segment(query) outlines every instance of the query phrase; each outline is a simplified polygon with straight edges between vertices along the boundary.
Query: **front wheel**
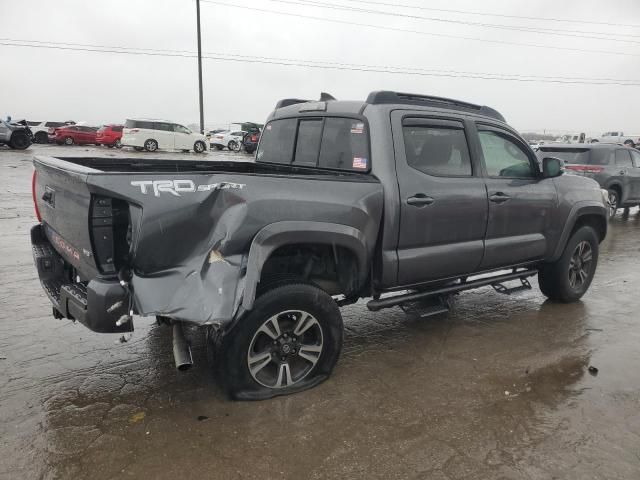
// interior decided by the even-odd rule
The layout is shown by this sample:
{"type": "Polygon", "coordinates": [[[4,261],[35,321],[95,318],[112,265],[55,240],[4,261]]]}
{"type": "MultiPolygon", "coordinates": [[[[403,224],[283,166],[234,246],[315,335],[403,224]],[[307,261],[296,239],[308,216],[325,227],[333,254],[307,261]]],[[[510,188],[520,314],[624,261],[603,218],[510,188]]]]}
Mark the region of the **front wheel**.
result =
{"type": "Polygon", "coordinates": [[[74,139],[71,137],[66,137],[64,140],[64,144],[69,145],[73,145],[74,143],[74,139]]]}
{"type": "Polygon", "coordinates": [[[116,139],[113,145],[114,147],[119,149],[122,148],[121,140],[120,139],[116,139]]]}
{"type": "Polygon", "coordinates": [[[206,150],[206,146],[204,142],[200,141],[196,141],[193,148],[195,153],[204,153],[206,150]]]}
{"type": "Polygon", "coordinates": [[[617,190],[613,189],[608,189],[608,210],[609,218],[613,218],[619,208],[620,196],[617,190]]]}
{"type": "Polygon", "coordinates": [[[343,329],[342,318],[336,302],[324,291],[313,285],[302,283],[291,283],[278,286],[268,291],[257,299],[252,310],[223,335],[220,346],[219,374],[227,392],[233,399],[256,400],[294,393],[316,386],[330,375],[338,359],[342,345],[343,329]]]}
{"type": "Polygon", "coordinates": [[[596,270],[599,252],[599,245],[597,233],[590,226],[583,226],[574,232],[570,238],[561,257],[554,263],[545,265],[540,269],[538,279],[540,288],[543,294],[552,300],[567,303],[575,302],[585,294],[591,283],[596,270]]]}

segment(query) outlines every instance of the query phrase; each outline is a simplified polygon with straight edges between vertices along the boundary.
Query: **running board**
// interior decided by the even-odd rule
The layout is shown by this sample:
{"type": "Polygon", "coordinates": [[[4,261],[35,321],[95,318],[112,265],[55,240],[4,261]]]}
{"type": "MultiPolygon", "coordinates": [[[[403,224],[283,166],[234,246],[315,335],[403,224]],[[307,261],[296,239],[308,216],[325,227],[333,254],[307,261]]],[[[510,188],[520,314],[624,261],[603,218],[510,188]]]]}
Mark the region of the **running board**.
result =
{"type": "MultiPolygon", "coordinates": [[[[537,274],[538,270],[521,270],[523,271],[514,272],[460,283],[428,291],[408,293],[369,301],[367,304],[367,308],[372,311],[376,311],[409,302],[426,299],[430,297],[447,295],[490,285],[498,285],[504,282],[518,279],[522,280],[537,274]]],[[[520,289],[523,287],[515,287],[520,289]]]]}
{"type": "Polygon", "coordinates": [[[409,315],[413,315],[422,318],[433,316],[440,314],[449,312],[451,307],[449,301],[450,296],[440,296],[433,298],[429,298],[417,301],[401,303],[400,306],[405,313],[409,315]]]}

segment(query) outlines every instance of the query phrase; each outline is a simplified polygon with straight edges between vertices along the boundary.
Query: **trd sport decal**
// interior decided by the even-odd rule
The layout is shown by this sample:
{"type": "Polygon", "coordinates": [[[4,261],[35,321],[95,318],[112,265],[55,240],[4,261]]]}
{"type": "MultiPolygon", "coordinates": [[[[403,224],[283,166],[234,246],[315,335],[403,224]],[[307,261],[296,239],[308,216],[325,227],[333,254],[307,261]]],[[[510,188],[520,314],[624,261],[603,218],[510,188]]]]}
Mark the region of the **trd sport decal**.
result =
{"type": "Polygon", "coordinates": [[[181,196],[181,193],[203,192],[215,190],[232,189],[242,189],[247,185],[230,182],[223,182],[211,184],[205,184],[197,185],[191,180],[144,180],[142,181],[131,181],[130,183],[132,186],[140,188],[141,194],[147,194],[153,191],[154,196],[159,197],[161,193],[168,193],[175,196],[181,196]]]}

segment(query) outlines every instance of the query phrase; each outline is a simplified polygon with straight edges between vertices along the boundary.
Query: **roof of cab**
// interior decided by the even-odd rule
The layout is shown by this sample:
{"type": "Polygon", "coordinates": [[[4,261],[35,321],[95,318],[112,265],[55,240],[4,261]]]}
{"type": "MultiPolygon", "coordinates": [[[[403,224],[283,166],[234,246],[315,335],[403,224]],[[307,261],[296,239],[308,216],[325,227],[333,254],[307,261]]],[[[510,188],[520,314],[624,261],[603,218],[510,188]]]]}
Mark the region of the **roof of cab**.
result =
{"type": "Polygon", "coordinates": [[[370,93],[365,101],[338,101],[328,94],[323,93],[319,101],[292,98],[280,100],[277,104],[271,118],[275,118],[296,115],[300,113],[322,112],[346,114],[360,114],[367,105],[410,105],[416,107],[423,107],[447,110],[454,110],[492,118],[501,122],[506,122],[503,116],[496,110],[490,107],[477,105],[467,102],[442,97],[387,91],[375,91],[370,93]]]}

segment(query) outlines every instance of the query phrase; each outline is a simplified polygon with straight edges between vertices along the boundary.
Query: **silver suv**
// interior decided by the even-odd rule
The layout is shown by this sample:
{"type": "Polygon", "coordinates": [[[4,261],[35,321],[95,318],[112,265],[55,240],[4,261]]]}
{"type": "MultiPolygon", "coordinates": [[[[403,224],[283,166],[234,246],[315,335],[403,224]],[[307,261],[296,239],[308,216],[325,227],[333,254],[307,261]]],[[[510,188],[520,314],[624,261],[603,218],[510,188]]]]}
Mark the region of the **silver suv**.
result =
{"type": "Polygon", "coordinates": [[[24,125],[12,123],[2,120],[0,120],[0,145],[5,144],[14,149],[23,150],[29,147],[32,142],[32,136],[28,127],[24,125]]]}
{"type": "Polygon", "coordinates": [[[640,153],[636,149],[617,144],[596,143],[583,145],[565,144],[547,145],[540,148],[542,156],[559,158],[565,162],[565,170],[571,173],[592,178],[598,182],[602,188],[609,192],[609,213],[610,217],[614,216],[619,208],[627,208],[640,205],[640,153]]]}

